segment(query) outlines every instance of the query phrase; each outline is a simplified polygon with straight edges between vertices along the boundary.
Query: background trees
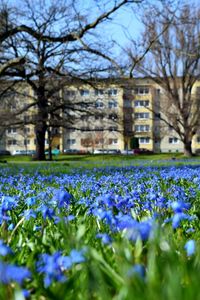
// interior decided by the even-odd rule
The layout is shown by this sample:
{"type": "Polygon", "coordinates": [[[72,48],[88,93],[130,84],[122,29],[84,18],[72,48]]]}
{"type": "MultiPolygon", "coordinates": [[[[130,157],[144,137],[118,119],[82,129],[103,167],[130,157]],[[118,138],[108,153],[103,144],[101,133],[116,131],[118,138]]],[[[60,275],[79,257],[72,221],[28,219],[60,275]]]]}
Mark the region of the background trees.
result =
{"type": "MultiPolygon", "coordinates": [[[[145,49],[154,39],[154,42],[149,49],[148,53],[140,64],[136,66],[137,71],[141,74],[149,77],[157,84],[160,91],[159,100],[157,104],[161,113],[158,117],[168,128],[172,128],[184,145],[184,153],[190,156],[192,153],[191,145],[193,136],[199,131],[200,120],[199,116],[200,112],[199,89],[194,88],[195,84],[200,77],[200,9],[191,5],[184,5],[174,12],[165,7],[162,13],[156,10],[147,13],[143,20],[145,29],[143,35],[143,45],[145,49]]],[[[130,51],[128,51],[133,64],[136,55],[130,51]]],[[[159,110],[155,108],[155,113],[159,110]]]]}
{"type": "Polygon", "coordinates": [[[55,2],[35,1],[23,0],[23,12],[19,12],[20,16],[19,20],[23,20],[26,25],[21,27],[23,31],[7,39],[7,55],[15,59],[21,58],[25,59],[24,72],[21,77],[31,88],[33,92],[32,99],[27,105],[26,110],[35,107],[36,109],[34,117],[29,121],[35,125],[36,143],[36,158],[40,160],[45,159],[45,136],[49,128],[57,127],[61,125],[66,127],[70,125],[70,119],[61,120],[61,111],[72,110],[78,110],[82,109],[68,99],[63,100],[60,92],[67,82],[79,81],[80,84],[94,84],[94,78],[98,76],[106,76],[121,69],[112,57],[109,49],[111,44],[100,43],[100,36],[96,29],[100,25],[105,22],[119,9],[125,5],[142,2],[144,1],[132,1],[128,0],[114,1],[108,5],[102,2],[100,8],[95,1],[97,15],[82,13],[81,1],[59,1],[55,2]]]}

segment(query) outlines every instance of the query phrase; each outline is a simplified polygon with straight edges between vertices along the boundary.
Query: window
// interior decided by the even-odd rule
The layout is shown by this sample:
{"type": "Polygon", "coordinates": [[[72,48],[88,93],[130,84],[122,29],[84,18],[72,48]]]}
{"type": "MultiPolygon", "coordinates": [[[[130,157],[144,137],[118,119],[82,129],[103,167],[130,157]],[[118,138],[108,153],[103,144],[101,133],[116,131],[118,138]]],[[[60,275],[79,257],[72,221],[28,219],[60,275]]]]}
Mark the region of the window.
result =
{"type": "Polygon", "coordinates": [[[76,144],[76,140],[74,139],[67,139],[67,143],[68,145],[72,145],[76,144]]]}
{"type": "Polygon", "coordinates": [[[82,115],[81,118],[82,121],[88,121],[89,117],[88,115],[82,115]]]}
{"type": "Polygon", "coordinates": [[[160,113],[155,113],[154,116],[155,119],[160,119],[161,115],[160,113]]]}
{"type": "Polygon", "coordinates": [[[200,143],[200,136],[198,136],[196,140],[197,143],[200,143]]]}
{"type": "Polygon", "coordinates": [[[81,139],[81,145],[85,147],[90,147],[93,143],[92,139],[88,138],[84,138],[86,139],[81,139]]]}
{"type": "Polygon", "coordinates": [[[140,137],[139,139],[139,143],[142,144],[149,144],[150,142],[150,137],[140,137]]]}
{"type": "Polygon", "coordinates": [[[156,89],[156,93],[159,94],[160,94],[161,90],[160,89],[156,89]]]}
{"type": "Polygon", "coordinates": [[[149,107],[149,100],[135,100],[134,102],[134,106],[137,107],[149,107]]]}
{"type": "Polygon", "coordinates": [[[103,102],[101,101],[96,101],[95,106],[95,108],[103,108],[104,106],[103,102]]]}
{"type": "Polygon", "coordinates": [[[104,94],[104,90],[102,89],[96,89],[95,91],[95,95],[98,96],[99,96],[104,94]]]}
{"type": "Polygon", "coordinates": [[[30,140],[28,139],[24,139],[24,143],[25,147],[26,145],[30,145],[30,140]]]}
{"type": "Polygon", "coordinates": [[[108,95],[110,96],[113,95],[111,96],[116,96],[118,92],[117,93],[117,89],[109,89],[108,91],[108,95]]]}
{"type": "Polygon", "coordinates": [[[24,130],[24,132],[25,134],[30,133],[30,128],[29,127],[25,127],[24,130]]]}
{"type": "Polygon", "coordinates": [[[64,99],[68,99],[67,98],[75,96],[76,92],[73,90],[65,90],[64,93],[64,99]]]}
{"type": "Polygon", "coordinates": [[[70,133],[71,131],[71,133],[76,131],[76,129],[74,128],[70,128],[68,129],[70,133]]]}
{"type": "Polygon", "coordinates": [[[102,144],[100,145],[104,144],[104,139],[102,138],[100,139],[96,139],[95,142],[96,145],[99,145],[102,144]]]}
{"type": "Polygon", "coordinates": [[[81,126],[81,130],[82,132],[85,131],[90,131],[90,128],[88,127],[83,126],[82,128],[81,126]]]}
{"type": "Polygon", "coordinates": [[[17,128],[11,128],[7,129],[7,132],[10,133],[17,133],[17,128]]]}
{"type": "Polygon", "coordinates": [[[104,116],[105,115],[100,114],[99,115],[95,115],[95,120],[103,120],[104,116]]]}
{"type": "Polygon", "coordinates": [[[109,143],[110,145],[114,145],[118,144],[118,139],[109,139],[109,143]]]}
{"type": "Polygon", "coordinates": [[[179,142],[178,138],[174,137],[170,137],[169,140],[169,144],[175,144],[179,143],[179,142]]]}
{"type": "Polygon", "coordinates": [[[17,109],[16,103],[12,103],[10,109],[11,107],[11,111],[13,111],[17,109]]]}
{"type": "Polygon", "coordinates": [[[199,94],[200,94],[200,87],[196,87],[196,93],[199,94]]]}
{"type": "Polygon", "coordinates": [[[117,108],[118,105],[116,100],[110,100],[108,103],[108,105],[109,109],[116,108],[117,108]]]}
{"type": "Polygon", "coordinates": [[[146,113],[142,112],[140,113],[135,113],[135,118],[138,119],[149,119],[149,113],[146,113]]]}
{"type": "Polygon", "coordinates": [[[135,125],[135,131],[138,132],[148,132],[150,130],[150,126],[148,125],[135,125]]]}
{"type": "Polygon", "coordinates": [[[147,87],[138,87],[134,89],[134,94],[149,94],[149,88],[147,87]]]}
{"type": "Polygon", "coordinates": [[[59,134],[60,134],[60,132],[59,128],[52,128],[52,134],[56,135],[59,134]]]}
{"type": "Polygon", "coordinates": [[[89,94],[89,90],[88,90],[82,89],[84,90],[80,90],[80,95],[83,96],[88,96],[89,94]]]}
{"type": "Polygon", "coordinates": [[[14,145],[18,144],[16,143],[18,142],[14,139],[12,140],[8,140],[8,144],[9,146],[14,145]]]}
{"type": "Polygon", "coordinates": [[[24,118],[24,122],[26,122],[30,121],[30,116],[25,115],[24,118]]]}
{"type": "Polygon", "coordinates": [[[84,109],[87,109],[89,107],[89,103],[80,103],[80,107],[84,109]]]}
{"type": "Polygon", "coordinates": [[[118,115],[116,114],[110,114],[109,116],[109,120],[116,121],[117,121],[118,117],[118,115]]]}
{"type": "Polygon", "coordinates": [[[101,127],[96,126],[95,129],[95,131],[103,131],[104,129],[105,128],[101,127]]]}
{"type": "Polygon", "coordinates": [[[118,127],[116,126],[110,126],[109,129],[110,132],[113,132],[118,130],[118,127]]]}

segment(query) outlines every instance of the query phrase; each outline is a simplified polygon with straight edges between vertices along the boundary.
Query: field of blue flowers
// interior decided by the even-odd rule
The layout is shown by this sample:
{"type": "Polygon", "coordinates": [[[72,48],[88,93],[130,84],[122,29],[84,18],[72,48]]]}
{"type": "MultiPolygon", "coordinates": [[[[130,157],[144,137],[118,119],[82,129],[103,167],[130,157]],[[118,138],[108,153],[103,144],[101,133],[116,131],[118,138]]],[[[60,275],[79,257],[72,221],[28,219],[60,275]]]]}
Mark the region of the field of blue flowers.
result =
{"type": "Polygon", "coordinates": [[[89,170],[81,170],[75,169],[69,173],[57,172],[46,172],[40,168],[31,171],[6,167],[1,168],[0,175],[0,299],[17,300],[29,299],[34,300],[54,299],[58,300],[73,299],[112,299],[116,300],[129,299],[144,299],[148,300],[165,299],[200,299],[200,247],[199,243],[200,235],[200,166],[164,166],[162,167],[135,166],[121,168],[117,167],[111,167],[89,170]]]}

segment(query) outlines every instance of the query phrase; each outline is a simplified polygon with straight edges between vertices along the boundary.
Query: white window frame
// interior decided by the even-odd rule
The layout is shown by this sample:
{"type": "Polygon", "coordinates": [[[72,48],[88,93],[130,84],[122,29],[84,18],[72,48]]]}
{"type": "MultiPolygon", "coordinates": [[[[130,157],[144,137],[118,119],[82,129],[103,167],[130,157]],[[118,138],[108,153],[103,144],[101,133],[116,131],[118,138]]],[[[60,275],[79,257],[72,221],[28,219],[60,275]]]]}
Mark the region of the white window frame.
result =
{"type": "Polygon", "coordinates": [[[80,92],[80,96],[89,96],[90,92],[88,89],[81,89],[80,92]]]}
{"type": "Polygon", "coordinates": [[[104,90],[102,89],[96,89],[94,93],[96,97],[97,96],[100,96],[104,94],[104,90]]]}
{"type": "Polygon", "coordinates": [[[99,138],[101,139],[96,139],[95,141],[95,145],[103,145],[104,143],[104,138],[99,138]]]}
{"type": "Polygon", "coordinates": [[[24,139],[24,146],[30,145],[30,139],[24,139]]]}
{"type": "Polygon", "coordinates": [[[117,101],[113,99],[114,100],[109,100],[108,105],[109,110],[110,109],[117,108],[118,106],[118,105],[117,101]]]}
{"type": "Polygon", "coordinates": [[[9,140],[7,141],[8,145],[8,146],[17,145],[17,140],[15,139],[11,139],[13,140],[9,140]]]}
{"type": "Polygon", "coordinates": [[[116,96],[118,94],[118,90],[115,88],[111,89],[108,90],[108,95],[111,96],[116,96]]]}
{"type": "Polygon", "coordinates": [[[141,86],[142,87],[138,87],[134,89],[134,94],[144,95],[145,94],[149,94],[150,92],[150,91],[149,87],[141,86]]]}
{"type": "Polygon", "coordinates": [[[7,131],[8,134],[17,134],[17,128],[13,127],[12,128],[8,128],[7,131]]]}
{"type": "Polygon", "coordinates": [[[112,138],[108,140],[110,140],[110,143],[108,144],[113,145],[117,145],[118,143],[118,139],[116,138],[112,138]]]}
{"type": "Polygon", "coordinates": [[[74,90],[64,90],[64,99],[66,99],[68,97],[74,97],[76,95],[76,91],[74,90]]]}
{"type": "Polygon", "coordinates": [[[118,130],[118,126],[110,126],[109,128],[109,132],[117,132],[118,130]]]}
{"type": "Polygon", "coordinates": [[[76,139],[67,139],[67,145],[75,145],[76,143],[76,139]]]}
{"type": "Polygon", "coordinates": [[[149,132],[150,130],[150,125],[146,124],[137,124],[139,125],[135,125],[135,131],[138,132],[149,132]]]}
{"type": "Polygon", "coordinates": [[[149,107],[150,105],[150,101],[148,100],[142,100],[136,99],[138,100],[134,100],[134,107],[149,107]]]}
{"type": "Polygon", "coordinates": [[[98,109],[103,109],[104,107],[104,103],[102,101],[98,100],[95,102],[95,108],[98,109]]]}
{"type": "Polygon", "coordinates": [[[139,144],[150,144],[150,137],[140,137],[139,140],[139,144]]]}
{"type": "Polygon", "coordinates": [[[178,144],[179,142],[178,138],[176,137],[169,137],[168,142],[170,144],[178,144]]]}
{"type": "Polygon", "coordinates": [[[138,119],[149,119],[150,115],[149,112],[138,112],[136,113],[135,114],[135,118],[138,119]]]}

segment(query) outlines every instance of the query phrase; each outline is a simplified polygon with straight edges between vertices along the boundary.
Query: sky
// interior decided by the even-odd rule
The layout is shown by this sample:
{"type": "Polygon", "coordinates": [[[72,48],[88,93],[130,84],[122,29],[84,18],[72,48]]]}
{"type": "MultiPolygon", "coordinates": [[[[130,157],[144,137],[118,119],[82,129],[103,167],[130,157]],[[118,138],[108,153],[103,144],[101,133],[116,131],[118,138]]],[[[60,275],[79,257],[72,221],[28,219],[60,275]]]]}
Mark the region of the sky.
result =
{"type": "MultiPolygon", "coordinates": [[[[112,15],[112,20],[110,21],[108,26],[102,26],[104,27],[99,26],[99,32],[105,36],[106,39],[109,36],[118,43],[124,46],[128,44],[131,38],[135,40],[139,38],[141,34],[142,30],[142,26],[139,20],[139,6],[135,4],[131,6],[124,6],[122,8],[112,15]],[[134,9],[132,11],[131,7],[134,9]]],[[[89,16],[89,20],[94,20],[100,13],[102,10],[103,12],[104,4],[107,9],[113,5],[116,0],[73,0],[75,5],[77,9],[89,16]]],[[[199,5],[200,0],[174,0],[173,3],[179,2],[187,4],[192,3],[199,5]]],[[[47,4],[55,0],[28,0],[34,3],[38,2],[41,3],[46,2],[47,4]]],[[[22,4],[24,0],[8,0],[8,3],[12,4],[19,5],[20,1],[22,4]]],[[[149,1],[149,3],[146,7],[147,9],[151,5],[158,3],[159,0],[143,0],[145,1],[149,1]]],[[[64,2],[62,3],[67,3],[67,0],[60,0],[64,2]]],[[[160,0],[161,2],[165,0],[160,0]]]]}

